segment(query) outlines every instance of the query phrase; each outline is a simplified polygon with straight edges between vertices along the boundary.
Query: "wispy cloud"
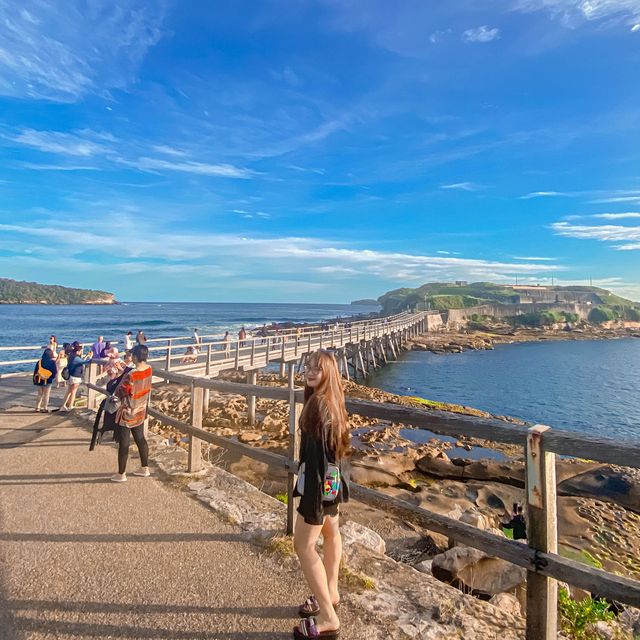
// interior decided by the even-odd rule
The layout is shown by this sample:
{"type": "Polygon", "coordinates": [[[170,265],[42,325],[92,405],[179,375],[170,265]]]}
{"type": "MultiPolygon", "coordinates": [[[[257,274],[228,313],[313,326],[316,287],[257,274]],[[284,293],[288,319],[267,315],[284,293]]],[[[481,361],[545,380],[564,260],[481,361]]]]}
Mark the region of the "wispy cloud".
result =
{"type": "Polygon", "coordinates": [[[625,213],[610,213],[594,214],[592,217],[596,218],[612,220],[638,218],[640,218],[640,212],[627,212],[625,213]]]}
{"type": "Polygon", "coordinates": [[[559,258],[551,257],[528,256],[513,256],[513,259],[519,260],[530,261],[557,261],[558,259],[559,258]]]}
{"type": "Polygon", "coordinates": [[[83,157],[88,157],[106,153],[109,149],[103,144],[82,136],[72,133],[67,133],[56,131],[40,131],[32,129],[24,129],[17,134],[9,138],[12,142],[22,146],[33,148],[43,152],[50,153],[83,157]]]}
{"type": "Polygon", "coordinates": [[[145,171],[155,172],[164,170],[195,174],[196,175],[212,176],[232,178],[249,178],[256,174],[252,171],[244,168],[240,168],[230,164],[213,164],[191,161],[172,161],[148,157],[141,157],[135,160],[118,159],[120,163],[145,171]]]}
{"type": "Polygon", "coordinates": [[[0,95],[73,103],[88,93],[126,85],[132,78],[148,49],[156,44],[162,36],[161,26],[166,4],[161,0],[123,0],[115,4],[107,0],[95,0],[89,5],[79,0],[69,0],[63,3],[52,0],[24,0],[20,2],[0,0],[0,95]]]}
{"type": "Polygon", "coordinates": [[[469,29],[463,32],[463,40],[467,42],[476,43],[487,43],[497,39],[500,37],[500,32],[498,28],[491,28],[486,25],[483,25],[476,28],[469,29]]]}
{"type": "Polygon", "coordinates": [[[565,222],[557,222],[550,225],[556,235],[580,239],[595,240],[612,243],[624,243],[613,245],[616,250],[624,251],[640,249],[640,226],[604,225],[575,225],[565,222]]]}
{"type": "Polygon", "coordinates": [[[528,12],[546,10],[553,16],[560,19],[563,25],[572,28],[576,27],[581,23],[587,21],[593,21],[606,19],[614,22],[635,25],[640,15],[640,3],[636,0],[515,0],[514,9],[521,11],[528,12]]]}
{"type": "Polygon", "coordinates": [[[596,199],[591,201],[591,203],[598,204],[606,204],[625,203],[640,204],[640,192],[636,195],[616,196],[596,199]]]}
{"type": "Polygon", "coordinates": [[[536,198],[557,197],[570,197],[574,194],[564,192],[552,191],[536,191],[538,192],[533,192],[520,196],[519,195],[519,199],[527,200],[536,198]]]}
{"type": "Polygon", "coordinates": [[[441,185],[440,189],[451,190],[459,190],[471,192],[479,191],[483,189],[483,185],[478,184],[471,182],[463,182],[459,183],[456,183],[441,185]]]}

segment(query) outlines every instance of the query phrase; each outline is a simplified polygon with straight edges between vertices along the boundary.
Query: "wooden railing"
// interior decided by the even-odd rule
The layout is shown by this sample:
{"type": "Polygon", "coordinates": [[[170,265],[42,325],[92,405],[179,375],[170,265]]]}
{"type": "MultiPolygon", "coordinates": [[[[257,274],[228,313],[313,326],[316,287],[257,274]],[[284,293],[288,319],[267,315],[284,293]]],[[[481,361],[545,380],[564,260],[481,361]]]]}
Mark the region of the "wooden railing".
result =
{"type": "MultiPolygon", "coordinates": [[[[162,362],[165,369],[182,371],[201,370],[207,374],[217,371],[242,368],[248,370],[261,368],[272,362],[282,362],[320,348],[334,348],[369,340],[393,333],[426,329],[424,312],[411,314],[406,312],[392,316],[345,323],[309,325],[275,333],[271,331],[265,336],[257,335],[241,340],[235,336],[224,342],[218,335],[203,335],[199,337],[198,354],[195,362],[184,362],[186,348],[194,345],[194,336],[180,336],[164,338],[151,338],[146,341],[151,356],[148,362],[155,363],[162,362]]],[[[36,364],[40,353],[38,357],[0,361],[0,368],[19,365],[36,364]]],[[[31,346],[1,346],[0,352],[13,352],[20,351],[41,352],[44,347],[31,346]]],[[[0,373],[0,377],[29,374],[27,370],[5,374],[0,373]]],[[[117,341],[111,341],[111,345],[118,345],[117,341]]]]}
{"type": "MultiPolygon", "coordinates": [[[[528,640],[555,640],[557,633],[557,579],[614,601],[640,608],[640,582],[561,557],[557,549],[555,454],[572,455],[602,462],[640,468],[640,445],[568,432],[537,425],[527,429],[496,420],[347,398],[347,408],[350,413],[428,429],[439,434],[466,436],[523,446],[526,454],[526,491],[529,538],[527,545],[501,537],[355,483],[351,483],[351,494],[355,499],[418,524],[428,530],[438,532],[469,546],[527,569],[526,636],[528,640]]],[[[195,472],[202,468],[202,443],[208,443],[260,461],[288,473],[288,493],[287,533],[293,530],[293,483],[296,470],[297,420],[303,399],[302,390],[294,387],[295,363],[288,363],[288,388],[271,387],[214,380],[161,370],[154,370],[154,378],[189,386],[191,390],[192,408],[191,424],[180,421],[151,407],[149,411],[151,417],[189,436],[188,458],[189,472],[195,472]],[[206,409],[205,394],[207,390],[243,395],[249,399],[258,397],[286,401],[289,405],[289,456],[282,456],[219,436],[202,428],[202,419],[206,409]]],[[[103,389],[91,384],[94,393],[104,393],[103,389]]]]}

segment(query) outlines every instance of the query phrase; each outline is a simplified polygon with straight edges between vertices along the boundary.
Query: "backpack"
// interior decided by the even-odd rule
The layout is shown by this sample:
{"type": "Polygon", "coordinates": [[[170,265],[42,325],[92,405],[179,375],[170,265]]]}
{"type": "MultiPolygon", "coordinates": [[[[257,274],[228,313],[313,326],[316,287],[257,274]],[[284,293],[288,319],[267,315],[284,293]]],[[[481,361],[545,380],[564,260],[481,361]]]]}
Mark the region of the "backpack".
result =
{"type": "Polygon", "coordinates": [[[70,376],[70,371],[68,366],[65,366],[62,371],[61,373],[61,377],[65,380],[69,380],[70,376]]]}
{"type": "Polygon", "coordinates": [[[47,369],[42,366],[42,360],[40,359],[37,363],[35,371],[33,377],[33,381],[35,385],[44,385],[48,382],[50,377],[54,374],[48,369],[47,369]]]}

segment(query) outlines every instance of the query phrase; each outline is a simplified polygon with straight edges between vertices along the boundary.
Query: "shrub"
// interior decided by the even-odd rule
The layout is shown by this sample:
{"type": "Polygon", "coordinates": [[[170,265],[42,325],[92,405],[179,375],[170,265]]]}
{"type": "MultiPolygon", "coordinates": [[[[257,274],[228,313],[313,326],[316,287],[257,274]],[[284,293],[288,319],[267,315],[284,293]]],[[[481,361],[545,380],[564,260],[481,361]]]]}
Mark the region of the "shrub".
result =
{"type": "Polygon", "coordinates": [[[625,319],[636,322],[640,322],[640,309],[636,308],[624,308],[624,315],[625,319]]]}
{"type": "Polygon", "coordinates": [[[536,327],[549,326],[556,323],[564,321],[564,316],[558,313],[551,311],[542,311],[540,312],[535,312],[513,317],[511,319],[514,323],[532,327],[536,327]]]}
{"type": "Polygon", "coordinates": [[[564,318],[565,322],[572,323],[576,323],[579,319],[579,318],[578,314],[569,312],[562,311],[561,314],[564,318]]]}
{"type": "Polygon", "coordinates": [[[600,324],[605,322],[614,320],[616,316],[613,310],[606,307],[594,307],[590,312],[588,318],[589,321],[595,324],[600,324]]]}
{"type": "Polygon", "coordinates": [[[558,594],[558,605],[560,622],[563,632],[570,638],[577,640],[596,640],[600,637],[588,629],[589,625],[596,622],[614,619],[614,613],[608,609],[609,605],[605,600],[588,597],[581,601],[573,600],[566,589],[560,588],[558,594]]]}

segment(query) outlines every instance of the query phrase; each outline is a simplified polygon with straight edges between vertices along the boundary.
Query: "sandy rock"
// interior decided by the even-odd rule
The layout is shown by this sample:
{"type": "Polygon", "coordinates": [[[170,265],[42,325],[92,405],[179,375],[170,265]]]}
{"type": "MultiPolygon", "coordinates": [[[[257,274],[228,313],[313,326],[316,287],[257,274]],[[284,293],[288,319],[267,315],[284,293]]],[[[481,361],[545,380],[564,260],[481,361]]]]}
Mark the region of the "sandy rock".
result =
{"type": "Polygon", "coordinates": [[[261,433],[249,431],[245,431],[238,435],[238,440],[243,443],[247,443],[260,441],[263,437],[261,433]]]}
{"type": "Polygon", "coordinates": [[[432,565],[433,559],[428,559],[420,562],[414,565],[415,569],[422,573],[428,574],[432,574],[432,565]]]}
{"type": "Polygon", "coordinates": [[[341,526],[341,531],[343,542],[346,546],[357,543],[379,554],[384,555],[386,551],[386,544],[384,540],[379,534],[368,528],[353,521],[350,521],[341,526]]]}
{"type": "Polygon", "coordinates": [[[506,593],[499,593],[490,598],[489,602],[504,612],[516,616],[521,616],[521,611],[519,600],[514,595],[506,593]]]}
{"type": "Polygon", "coordinates": [[[433,558],[432,571],[433,575],[438,579],[473,593],[490,597],[499,593],[513,591],[526,581],[526,570],[500,559],[489,557],[482,552],[468,547],[457,546],[433,558]]]}

